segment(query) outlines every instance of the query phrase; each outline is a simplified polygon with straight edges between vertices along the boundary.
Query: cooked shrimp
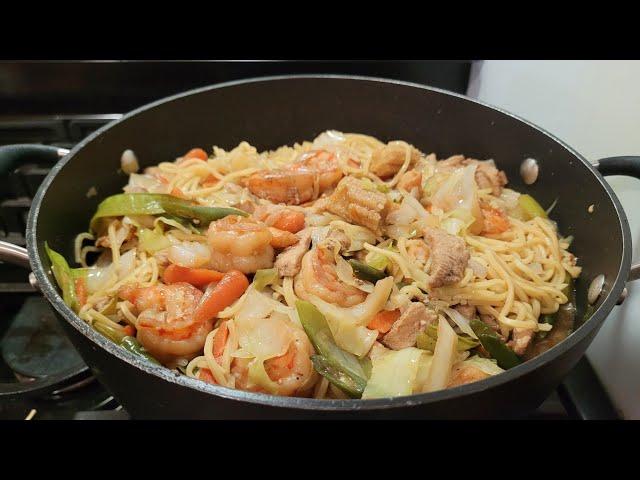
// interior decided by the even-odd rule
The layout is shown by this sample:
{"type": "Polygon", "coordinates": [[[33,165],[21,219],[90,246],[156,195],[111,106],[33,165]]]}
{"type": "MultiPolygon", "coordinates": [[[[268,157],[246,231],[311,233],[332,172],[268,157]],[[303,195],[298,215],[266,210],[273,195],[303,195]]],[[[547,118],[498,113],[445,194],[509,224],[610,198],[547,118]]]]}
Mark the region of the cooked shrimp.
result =
{"type": "Polygon", "coordinates": [[[138,340],[151,354],[163,363],[170,362],[178,358],[190,358],[195,356],[203,349],[207,335],[212,329],[212,321],[202,322],[194,322],[193,313],[202,295],[201,291],[187,283],[176,283],[171,285],[160,284],[149,287],[140,287],[133,285],[125,285],[118,292],[119,297],[129,301],[133,304],[137,318],[136,324],[138,340]]]}
{"type": "MultiPolygon", "coordinates": [[[[264,361],[264,367],[269,378],[278,385],[272,394],[287,396],[302,396],[314,386],[317,376],[310,358],[315,352],[307,336],[301,329],[289,326],[292,339],[288,349],[283,355],[264,361]]],[[[231,368],[231,372],[236,378],[236,388],[253,391],[264,392],[263,388],[252,383],[249,379],[248,372],[249,366],[253,360],[249,358],[234,358],[231,368]]]]}
{"type": "Polygon", "coordinates": [[[294,283],[294,288],[297,295],[304,299],[308,299],[310,293],[328,302],[344,307],[349,307],[363,302],[366,298],[367,294],[353,286],[340,282],[336,272],[336,265],[332,253],[325,247],[320,246],[311,250],[303,257],[301,270],[294,283]]]}
{"type": "Polygon", "coordinates": [[[324,150],[315,150],[303,153],[294,163],[285,168],[277,170],[263,170],[255,173],[248,178],[246,182],[247,188],[255,195],[275,203],[283,203],[291,205],[298,205],[310,201],[326,190],[333,187],[339,182],[343,175],[338,163],[337,157],[333,154],[324,150]]]}
{"type": "Polygon", "coordinates": [[[295,171],[308,170],[314,172],[318,175],[319,187],[320,193],[327,189],[335,187],[342,177],[343,173],[339,166],[337,157],[332,153],[325,150],[313,150],[304,153],[292,164],[290,168],[295,171]]]}
{"type": "Polygon", "coordinates": [[[293,233],[297,233],[305,227],[305,217],[304,213],[298,210],[280,205],[268,204],[256,207],[253,211],[252,216],[258,220],[263,222],[269,226],[273,227],[293,233]]]}
{"type": "Polygon", "coordinates": [[[244,217],[232,215],[211,223],[208,230],[208,241],[211,249],[210,266],[217,271],[226,272],[234,269],[246,273],[253,273],[260,269],[272,268],[274,259],[274,250],[271,245],[272,233],[265,224],[249,217],[244,217]]]}
{"type": "Polygon", "coordinates": [[[301,169],[294,171],[287,169],[281,169],[279,170],[262,170],[251,175],[247,180],[246,184],[249,191],[258,197],[268,200],[275,203],[283,203],[293,205],[298,205],[313,199],[315,192],[315,173],[311,171],[301,169]]]}

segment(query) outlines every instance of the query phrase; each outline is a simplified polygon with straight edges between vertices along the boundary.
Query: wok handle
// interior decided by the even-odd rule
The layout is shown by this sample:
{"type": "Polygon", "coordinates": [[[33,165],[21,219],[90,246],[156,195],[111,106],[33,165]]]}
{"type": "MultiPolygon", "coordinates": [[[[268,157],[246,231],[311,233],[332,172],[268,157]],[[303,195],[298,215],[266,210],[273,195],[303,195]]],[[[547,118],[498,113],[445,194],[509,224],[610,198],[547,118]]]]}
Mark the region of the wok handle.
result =
{"type": "MultiPolygon", "coordinates": [[[[640,179],[640,156],[619,156],[615,157],[610,157],[598,160],[594,165],[603,176],[614,175],[622,175],[634,177],[640,179]]],[[[640,263],[636,263],[631,266],[630,272],[628,280],[632,281],[640,279],[640,263]]]]}
{"type": "MultiPolygon", "coordinates": [[[[22,267],[26,269],[30,269],[30,263],[27,249],[4,241],[0,241],[0,262],[8,263],[22,267]]],[[[35,275],[31,272],[29,275],[29,282],[36,291],[39,291],[39,287],[35,275]]]]}
{"type": "Polygon", "coordinates": [[[30,163],[54,163],[70,152],[67,149],[53,146],[34,144],[14,144],[8,145],[0,146],[0,174],[5,174],[10,172],[23,165],[30,163]]]}

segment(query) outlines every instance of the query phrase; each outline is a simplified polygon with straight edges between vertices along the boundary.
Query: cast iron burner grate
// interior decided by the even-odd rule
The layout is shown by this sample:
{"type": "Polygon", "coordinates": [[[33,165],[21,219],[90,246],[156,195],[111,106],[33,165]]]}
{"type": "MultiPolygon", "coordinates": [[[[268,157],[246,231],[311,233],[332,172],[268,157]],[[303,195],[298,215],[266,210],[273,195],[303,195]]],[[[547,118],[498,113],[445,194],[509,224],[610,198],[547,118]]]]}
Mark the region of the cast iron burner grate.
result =
{"type": "MultiPolygon", "coordinates": [[[[0,402],[0,419],[26,419],[93,420],[128,420],[129,415],[107,390],[93,377],[60,329],[48,303],[35,292],[28,281],[28,273],[19,268],[0,263],[0,382],[15,381],[26,382],[62,371],[67,368],[84,366],[82,373],[69,382],[60,385],[51,393],[43,397],[0,402]]],[[[619,418],[599,380],[586,358],[583,358],[559,388],[535,411],[525,418],[550,420],[561,419],[615,419],[619,418]]],[[[56,116],[0,120],[0,144],[32,142],[69,148],[94,130],[119,116],[118,114],[102,115],[56,116]]],[[[11,170],[0,164],[0,240],[24,246],[26,221],[32,198],[51,166],[32,162],[11,170]]]]}

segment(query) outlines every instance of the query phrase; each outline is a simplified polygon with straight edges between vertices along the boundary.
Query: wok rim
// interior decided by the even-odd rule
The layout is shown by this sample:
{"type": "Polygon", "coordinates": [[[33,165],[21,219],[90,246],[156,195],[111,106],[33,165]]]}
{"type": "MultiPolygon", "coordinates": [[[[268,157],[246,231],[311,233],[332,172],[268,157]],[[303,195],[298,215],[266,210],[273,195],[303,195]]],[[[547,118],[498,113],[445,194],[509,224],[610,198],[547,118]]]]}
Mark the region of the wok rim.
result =
{"type": "Polygon", "coordinates": [[[103,350],[149,375],[153,375],[179,386],[193,389],[218,397],[272,407],[326,411],[350,411],[391,409],[431,404],[488,390],[513,381],[551,362],[578,344],[603,322],[616,304],[627,281],[631,264],[631,234],[626,215],[615,193],[595,167],[573,148],[549,132],[527,120],[500,108],[464,95],[411,82],[368,76],[312,74],[308,75],[285,75],[249,78],[205,86],[176,94],[151,102],[127,113],[97,130],[81,141],[51,169],[36,193],[28,217],[26,237],[30,263],[42,292],[49,302],[62,317],[85,337],[103,350]],[[378,83],[383,86],[395,85],[409,87],[454,97],[498,112],[545,135],[575,158],[592,173],[613,204],[622,234],[622,257],[618,271],[601,304],[588,320],[564,340],[542,354],[500,374],[480,381],[443,390],[406,396],[375,399],[351,399],[341,400],[288,397],[243,391],[206,383],[171,370],[163,366],[156,366],[121,348],[100,334],[77,316],[63,301],[50,277],[46,272],[39,254],[36,234],[40,209],[49,187],[66,164],[89,143],[101,136],[103,132],[137,115],[169,102],[209,91],[246,84],[276,82],[290,80],[334,80],[378,83]]]}

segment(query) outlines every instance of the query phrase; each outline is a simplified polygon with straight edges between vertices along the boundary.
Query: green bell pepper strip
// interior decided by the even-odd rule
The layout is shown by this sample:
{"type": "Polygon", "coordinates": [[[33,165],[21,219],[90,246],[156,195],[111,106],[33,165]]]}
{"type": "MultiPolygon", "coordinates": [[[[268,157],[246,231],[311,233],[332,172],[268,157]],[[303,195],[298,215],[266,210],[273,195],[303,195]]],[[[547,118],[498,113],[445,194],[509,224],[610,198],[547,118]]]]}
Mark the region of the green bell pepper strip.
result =
{"type": "Polygon", "coordinates": [[[146,359],[152,363],[160,365],[160,363],[152,356],[145,349],[138,341],[135,337],[125,335],[124,333],[111,326],[98,321],[93,323],[93,328],[100,333],[129,352],[146,359]]]}
{"type": "Polygon", "coordinates": [[[527,194],[523,194],[518,197],[518,204],[519,206],[526,216],[528,221],[536,217],[540,217],[547,218],[547,213],[535,199],[531,196],[527,194]]]}
{"type": "Polygon", "coordinates": [[[153,215],[168,214],[173,216],[197,221],[198,225],[207,225],[212,221],[220,219],[230,215],[248,216],[248,213],[238,209],[227,207],[207,207],[194,204],[189,201],[166,194],[134,193],[125,193],[108,197],[100,203],[96,212],[90,221],[90,230],[95,231],[100,219],[106,217],[113,217],[129,215],[153,215]]]}
{"type": "MultiPolygon", "coordinates": [[[[422,332],[418,333],[417,338],[417,347],[421,349],[433,352],[437,341],[437,325],[431,324],[422,332]]],[[[480,345],[480,342],[467,336],[459,335],[458,334],[457,351],[467,351],[480,345]]]]}
{"type": "Polygon", "coordinates": [[[135,337],[126,336],[121,340],[120,344],[124,349],[138,356],[142,357],[146,359],[150,362],[155,364],[160,365],[160,362],[150,355],[147,351],[138,341],[135,337]]]}
{"type": "Polygon", "coordinates": [[[341,369],[336,367],[323,356],[321,355],[313,355],[311,358],[312,363],[316,371],[329,380],[329,381],[348,395],[353,398],[360,398],[366,386],[367,381],[359,377],[354,377],[349,375],[341,369]]]}
{"type": "MultiPolygon", "coordinates": [[[[317,360],[318,367],[316,370],[339,388],[343,388],[345,384],[361,386],[360,395],[364,389],[368,378],[366,361],[362,362],[354,355],[341,349],[336,344],[326,319],[318,309],[311,302],[297,300],[296,307],[300,321],[316,351],[323,360],[317,360]],[[345,381],[343,377],[350,377],[350,382],[345,381]]],[[[354,390],[350,390],[345,393],[353,394],[354,390]]]]}
{"type": "Polygon", "coordinates": [[[387,274],[383,271],[372,267],[366,264],[353,259],[347,260],[353,269],[355,276],[363,280],[368,281],[375,284],[379,280],[386,278],[387,274]]]}
{"type": "Polygon", "coordinates": [[[471,327],[478,337],[481,344],[497,362],[500,367],[504,369],[509,369],[521,363],[520,359],[498,336],[490,327],[480,320],[475,319],[470,322],[471,327]]]}
{"type": "Polygon", "coordinates": [[[253,278],[253,284],[256,290],[261,291],[267,286],[275,282],[278,278],[278,274],[276,268],[269,269],[263,269],[257,270],[253,278]]]}
{"type": "Polygon", "coordinates": [[[58,285],[62,293],[64,302],[77,313],[79,311],[79,307],[75,289],[75,280],[79,278],[86,278],[88,270],[87,268],[78,268],[74,269],[70,268],[65,258],[60,254],[51,249],[45,240],[45,251],[51,263],[51,269],[58,285]]]}

